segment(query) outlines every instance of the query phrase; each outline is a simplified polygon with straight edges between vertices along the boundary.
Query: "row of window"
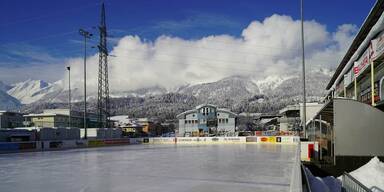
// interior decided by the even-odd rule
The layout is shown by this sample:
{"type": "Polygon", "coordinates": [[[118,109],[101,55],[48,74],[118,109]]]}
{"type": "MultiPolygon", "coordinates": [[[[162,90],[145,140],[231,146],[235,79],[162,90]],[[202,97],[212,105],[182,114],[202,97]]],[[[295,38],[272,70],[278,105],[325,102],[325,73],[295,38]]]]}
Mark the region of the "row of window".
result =
{"type": "Polygon", "coordinates": [[[218,119],[218,122],[221,123],[228,123],[228,119],[218,119]]]}
{"type": "Polygon", "coordinates": [[[185,120],[185,124],[198,124],[198,120],[185,120]]]}
{"type": "MultiPolygon", "coordinates": [[[[198,120],[185,120],[185,124],[198,124],[198,120]]],[[[218,123],[228,123],[228,119],[218,119],[218,123]]],[[[206,119],[201,119],[200,122],[200,124],[202,124],[206,123],[206,119]]]]}
{"type": "Polygon", "coordinates": [[[201,108],[201,114],[202,112],[203,116],[206,116],[210,113],[214,113],[214,109],[213,108],[205,107],[203,108],[201,108]]]}

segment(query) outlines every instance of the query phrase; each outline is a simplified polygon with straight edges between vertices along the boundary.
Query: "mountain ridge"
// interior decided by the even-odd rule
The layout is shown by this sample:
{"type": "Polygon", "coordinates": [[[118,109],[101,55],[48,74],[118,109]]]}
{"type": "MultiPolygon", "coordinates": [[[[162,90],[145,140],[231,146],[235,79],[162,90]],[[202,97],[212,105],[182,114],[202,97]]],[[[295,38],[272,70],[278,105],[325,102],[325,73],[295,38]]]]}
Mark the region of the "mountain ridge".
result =
{"type": "MultiPolygon", "coordinates": [[[[160,86],[156,86],[130,91],[125,91],[111,92],[111,108],[113,114],[127,114],[143,116],[160,116],[169,117],[185,110],[190,109],[201,103],[209,103],[230,109],[236,112],[250,111],[251,112],[275,112],[286,105],[299,102],[301,97],[301,79],[299,75],[293,75],[284,77],[269,77],[262,80],[256,80],[250,76],[232,76],[224,78],[214,82],[182,85],[171,90],[168,90],[160,86]]],[[[26,89],[20,91],[25,94],[10,92],[18,96],[21,95],[24,102],[21,110],[27,112],[40,112],[45,108],[54,108],[67,107],[68,97],[68,90],[63,89],[63,81],[47,84],[34,80],[35,85],[28,84],[27,90],[32,90],[28,96],[26,89]],[[32,89],[40,86],[40,89],[32,89]],[[27,103],[24,101],[33,101],[27,103]]],[[[330,75],[323,73],[309,73],[310,78],[307,79],[307,92],[308,101],[319,101],[324,94],[324,89],[326,84],[330,78],[330,75]]],[[[82,102],[82,91],[73,88],[72,92],[73,98],[72,102],[77,103],[78,109],[81,110],[82,102]]],[[[90,110],[96,109],[96,95],[90,93],[88,99],[90,110]]],[[[19,86],[24,84],[14,84],[19,86]]],[[[14,86],[12,89],[16,90],[14,86]]]]}

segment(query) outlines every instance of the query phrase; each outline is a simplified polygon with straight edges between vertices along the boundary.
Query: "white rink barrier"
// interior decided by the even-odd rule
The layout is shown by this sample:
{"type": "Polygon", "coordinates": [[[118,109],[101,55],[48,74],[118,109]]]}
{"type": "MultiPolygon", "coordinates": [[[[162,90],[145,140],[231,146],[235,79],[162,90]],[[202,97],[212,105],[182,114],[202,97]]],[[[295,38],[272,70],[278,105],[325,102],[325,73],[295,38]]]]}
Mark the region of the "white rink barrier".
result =
{"type": "Polygon", "coordinates": [[[298,136],[251,136],[249,137],[162,137],[144,138],[136,142],[131,141],[130,144],[138,144],[142,143],[151,144],[228,144],[243,143],[241,144],[250,143],[262,143],[285,144],[292,144],[299,143],[300,139],[298,136]]]}
{"type": "Polygon", "coordinates": [[[246,138],[244,137],[177,137],[177,144],[215,144],[232,143],[230,144],[237,143],[246,143],[246,138]]]}
{"type": "Polygon", "coordinates": [[[175,144],[176,142],[176,138],[174,137],[155,137],[153,138],[149,138],[149,142],[147,143],[154,144],[175,144]]]}

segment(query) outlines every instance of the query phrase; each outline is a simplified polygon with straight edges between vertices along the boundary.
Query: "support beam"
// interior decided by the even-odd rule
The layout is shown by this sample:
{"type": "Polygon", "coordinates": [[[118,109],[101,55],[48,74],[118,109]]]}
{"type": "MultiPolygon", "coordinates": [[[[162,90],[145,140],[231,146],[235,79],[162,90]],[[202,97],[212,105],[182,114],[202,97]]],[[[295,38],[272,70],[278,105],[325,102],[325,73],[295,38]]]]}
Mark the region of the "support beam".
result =
{"type": "Polygon", "coordinates": [[[374,74],[374,63],[375,62],[371,61],[371,105],[374,106],[375,106],[375,100],[374,95],[375,97],[374,81],[375,81],[374,74]]]}
{"type": "Polygon", "coordinates": [[[357,95],[357,80],[355,75],[354,82],[354,90],[355,100],[358,100],[357,95]]]}
{"type": "Polygon", "coordinates": [[[321,149],[322,145],[321,147],[322,137],[322,117],[323,116],[319,115],[320,125],[319,123],[320,127],[319,125],[320,132],[319,143],[320,156],[320,160],[322,160],[322,147],[321,149]]]}

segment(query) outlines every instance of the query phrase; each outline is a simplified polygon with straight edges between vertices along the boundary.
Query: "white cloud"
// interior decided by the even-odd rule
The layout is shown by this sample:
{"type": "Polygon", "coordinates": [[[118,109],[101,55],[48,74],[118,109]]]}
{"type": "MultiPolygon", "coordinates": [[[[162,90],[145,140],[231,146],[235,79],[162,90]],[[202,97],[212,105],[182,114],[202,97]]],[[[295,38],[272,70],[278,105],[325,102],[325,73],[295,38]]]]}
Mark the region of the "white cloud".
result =
{"type": "MultiPolygon", "coordinates": [[[[133,90],[139,88],[159,85],[170,88],[188,83],[198,83],[215,81],[231,75],[251,75],[256,79],[261,79],[270,76],[287,75],[300,71],[301,63],[300,21],[294,20],[289,16],[279,15],[273,15],[261,21],[254,21],[244,29],[240,37],[236,37],[228,35],[214,35],[195,40],[187,40],[175,37],[161,36],[154,41],[146,41],[137,36],[126,36],[120,39],[118,43],[109,53],[117,57],[109,57],[109,78],[111,91],[133,90]]],[[[340,58],[344,54],[356,31],[356,26],[350,25],[341,25],[336,32],[328,32],[325,26],[315,21],[305,21],[306,62],[308,69],[326,68],[337,65],[340,58]]],[[[98,55],[88,57],[87,80],[90,92],[96,91],[98,63],[98,55]]],[[[83,66],[81,58],[70,59],[67,65],[72,65],[73,83],[74,87],[82,88],[83,66]]]]}

